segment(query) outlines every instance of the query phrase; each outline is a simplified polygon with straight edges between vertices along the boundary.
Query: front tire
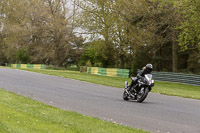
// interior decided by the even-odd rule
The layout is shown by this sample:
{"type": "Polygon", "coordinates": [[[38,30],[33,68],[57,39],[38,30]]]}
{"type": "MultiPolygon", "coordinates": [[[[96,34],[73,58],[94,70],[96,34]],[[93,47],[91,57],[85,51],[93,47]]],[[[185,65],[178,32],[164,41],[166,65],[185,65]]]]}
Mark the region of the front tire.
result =
{"type": "Polygon", "coordinates": [[[129,96],[127,92],[125,91],[127,90],[124,90],[123,95],[123,99],[127,101],[129,100],[128,96],[129,96]]]}
{"type": "Polygon", "coordinates": [[[137,96],[137,102],[141,103],[142,102],[145,100],[149,92],[149,91],[148,87],[144,88],[141,88],[141,89],[137,96]]]}

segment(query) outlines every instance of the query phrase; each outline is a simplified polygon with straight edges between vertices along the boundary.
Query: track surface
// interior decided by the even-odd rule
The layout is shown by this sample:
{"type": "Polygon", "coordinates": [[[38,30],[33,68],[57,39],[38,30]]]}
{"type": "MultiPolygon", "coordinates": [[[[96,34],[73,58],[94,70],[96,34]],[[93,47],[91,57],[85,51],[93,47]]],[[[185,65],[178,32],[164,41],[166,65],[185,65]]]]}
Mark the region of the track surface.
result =
{"type": "Polygon", "coordinates": [[[182,98],[155,94],[150,93],[144,103],[138,103],[134,101],[126,101],[122,100],[123,89],[111,87],[84,82],[53,76],[46,75],[18,70],[10,69],[0,68],[0,87],[18,94],[24,95],[51,105],[64,109],[77,112],[86,115],[97,117],[101,119],[110,121],[129,126],[136,128],[141,128],[145,130],[150,131],[154,133],[160,132],[161,133],[200,133],[200,100],[195,100],[182,98]]]}

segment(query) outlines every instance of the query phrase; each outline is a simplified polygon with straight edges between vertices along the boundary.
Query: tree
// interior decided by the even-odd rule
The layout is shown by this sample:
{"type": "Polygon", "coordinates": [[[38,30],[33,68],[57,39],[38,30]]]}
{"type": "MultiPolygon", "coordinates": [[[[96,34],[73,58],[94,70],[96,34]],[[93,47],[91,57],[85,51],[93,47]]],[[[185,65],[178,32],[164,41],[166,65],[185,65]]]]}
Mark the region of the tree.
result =
{"type": "Polygon", "coordinates": [[[27,56],[30,56],[30,63],[44,63],[48,64],[50,63],[56,66],[61,66],[67,63],[67,59],[71,56],[75,55],[81,51],[75,50],[74,44],[83,42],[80,42],[81,38],[77,37],[72,33],[71,17],[66,15],[68,11],[66,6],[67,0],[40,0],[42,1],[34,0],[23,0],[19,1],[11,0],[2,0],[0,5],[1,11],[0,19],[3,25],[2,35],[4,35],[3,42],[5,44],[7,51],[5,54],[8,60],[13,63],[18,60],[14,57],[20,49],[25,49],[27,53],[27,56]]]}
{"type": "Polygon", "coordinates": [[[114,4],[114,1],[110,0],[97,0],[99,1],[93,0],[84,0],[82,1],[76,1],[78,2],[74,4],[78,5],[82,10],[82,12],[79,16],[79,18],[80,18],[78,22],[80,27],[89,34],[91,35],[91,41],[95,41],[96,37],[97,39],[102,38],[100,39],[104,41],[104,49],[105,50],[101,51],[104,55],[104,59],[105,59],[103,63],[104,67],[110,67],[115,65],[116,55],[115,47],[116,47],[113,41],[114,41],[113,36],[113,29],[115,29],[115,23],[114,25],[115,19],[115,17],[112,12],[114,4]]]}
{"type": "Polygon", "coordinates": [[[28,55],[26,50],[22,48],[23,49],[19,49],[17,52],[17,56],[16,54],[18,62],[23,64],[27,64],[29,61],[30,60],[29,55],[28,55]]]}
{"type": "Polygon", "coordinates": [[[84,45],[84,52],[81,58],[82,58],[82,64],[85,65],[87,64],[85,63],[89,61],[93,66],[104,67],[107,65],[103,63],[105,63],[107,58],[103,51],[105,51],[105,47],[106,49],[104,41],[99,39],[100,40],[92,41],[94,42],[89,42],[84,45]]]}
{"type": "MultiPolygon", "coordinates": [[[[177,30],[178,25],[179,27],[180,21],[180,13],[177,12],[177,8],[175,5],[174,1],[165,1],[159,0],[154,3],[156,10],[154,18],[154,22],[157,24],[155,32],[156,36],[157,39],[158,37],[158,42],[157,42],[159,46],[158,47],[158,53],[162,53],[164,50],[164,52],[167,50],[168,53],[170,53],[172,54],[167,54],[167,53],[163,54],[172,58],[167,60],[163,60],[161,57],[160,59],[164,61],[166,61],[160,64],[161,66],[159,67],[163,69],[163,64],[168,64],[167,67],[169,67],[169,63],[171,65],[171,69],[165,68],[164,69],[171,70],[169,71],[177,72],[178,70],[178,43],[177,39],[178,39],[179,30],[177,30]],[[161,50],[163,46],[165,49],[161,50]],[[168,47],[167,49],[167,45],[169,45],[168,47]]],[[[164,57],[164,59],[167,59],[167,57],[164,57]]]]}
{"type": "Polygon", "coordinates": [[[194,0],[190,1],[188,0],[185,0],[181,1],[179,10],[183,16],[183,22],[182,22],[180,27],[178,28],[181,30],[181,34],[179,36],[179,45],[181,46],[181,50],[186,52],[188,53],[187,66],[188,70],[191,72],[195,73],[199,73],[200,61],[200,21],[200,1],[198,0],[194,0]]]}

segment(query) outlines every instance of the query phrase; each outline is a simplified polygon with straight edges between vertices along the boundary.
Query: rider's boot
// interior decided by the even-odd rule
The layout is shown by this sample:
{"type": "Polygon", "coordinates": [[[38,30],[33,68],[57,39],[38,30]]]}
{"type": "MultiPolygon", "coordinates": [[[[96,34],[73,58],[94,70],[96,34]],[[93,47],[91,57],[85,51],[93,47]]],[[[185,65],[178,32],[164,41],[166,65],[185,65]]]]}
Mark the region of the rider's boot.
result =
{"type": "Polygon", "coordinates": [[[133,86],[130,90],[129,92],[131,97],[132,97],[132,100],[136,100],[137,98],[136,90],[135,89],[137,85],[136,83],[134,86],[133,84],[133,86]]]}

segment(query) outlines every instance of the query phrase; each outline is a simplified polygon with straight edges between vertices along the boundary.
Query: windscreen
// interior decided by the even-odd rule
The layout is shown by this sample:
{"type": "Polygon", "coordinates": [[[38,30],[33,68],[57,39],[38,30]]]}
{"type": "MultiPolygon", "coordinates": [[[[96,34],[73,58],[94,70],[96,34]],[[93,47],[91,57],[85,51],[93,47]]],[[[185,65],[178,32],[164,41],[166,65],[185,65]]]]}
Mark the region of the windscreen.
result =
{"type": "Polygon", "coordinates": [[[152,75],[150,74],[146,74],[145,76],[147,80],[152,80],[152,75]]]}

